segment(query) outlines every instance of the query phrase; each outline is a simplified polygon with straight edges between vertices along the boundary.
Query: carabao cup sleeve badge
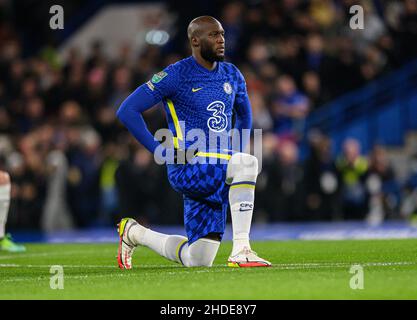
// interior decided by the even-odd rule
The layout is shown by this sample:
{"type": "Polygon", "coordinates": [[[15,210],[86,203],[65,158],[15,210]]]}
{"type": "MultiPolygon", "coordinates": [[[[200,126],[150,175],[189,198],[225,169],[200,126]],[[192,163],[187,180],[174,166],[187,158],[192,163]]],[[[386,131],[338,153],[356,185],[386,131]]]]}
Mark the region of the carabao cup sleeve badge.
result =
{"type": "Polygon", "coordinates": [[[167,73],[163,71],[161,71],[153,75],[152,80],[151,78],[152,83],[156,83],[155,84],[159,82],[165,77],[167,76],[167,73]]]}

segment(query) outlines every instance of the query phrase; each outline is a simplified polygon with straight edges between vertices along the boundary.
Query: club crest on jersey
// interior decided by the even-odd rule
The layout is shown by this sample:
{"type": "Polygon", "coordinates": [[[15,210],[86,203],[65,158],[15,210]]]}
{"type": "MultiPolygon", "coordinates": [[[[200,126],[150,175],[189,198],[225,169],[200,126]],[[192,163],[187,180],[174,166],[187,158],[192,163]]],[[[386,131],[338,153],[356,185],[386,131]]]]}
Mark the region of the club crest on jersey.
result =
{"type": "Polygon", "coordinates": [[[155,84],[160,82],[163,78],[167,76],[167,73],[163,71],[161,71],[153,75],[152,79],[151,80],[152,83],[156,83],[155,84]]]}
{"type": "Polygon", "coordinates": [[[232,88],[229,82],[225,82],[223,86],[224,90],[227,94],[231,94],[232,92],[232,88]]]}
{"type": "Polygon", "coordinates": [[[207,124],[210,130],[214,131],[215,132],[220,132],[224,131],[227,127],[228,125],[228,121],[227,117],[225,113],[225,104],[221,101],[215,101],[210,104],[207,108],[208,111],[212,112],[212,116],[207,120],[207,124]]]}

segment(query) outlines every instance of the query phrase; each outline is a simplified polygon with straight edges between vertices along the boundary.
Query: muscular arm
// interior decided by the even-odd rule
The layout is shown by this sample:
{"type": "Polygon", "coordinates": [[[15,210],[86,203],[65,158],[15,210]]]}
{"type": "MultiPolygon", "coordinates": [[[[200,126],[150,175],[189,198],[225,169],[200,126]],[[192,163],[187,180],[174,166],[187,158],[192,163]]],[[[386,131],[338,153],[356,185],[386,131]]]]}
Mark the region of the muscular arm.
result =
{"type": "Polygon", "coordinates": [[[234,128],[238,130],[240,134],[241,140],[241,150],[238,151],[243,152],[248,144],[250,140],[250,130],[252,126],[252,112],[250,103],[247,94],[243,99],[235,104],[235,109],[236,115],[235,122],[235,126],[234,128]],[[246,128],[248,130],[242,130],[246,128]]]}
{"type": "Polygon", "coordinates": [[[244,152],[250,140],[250,130],[252,127],[252,111],[250,103],[246,89],[246,84],[243,77],[239,72],[240,77],[240,81],[238,84],[238,90],[234,106],[234,111],[236,116],[234,129],[238,130],[241,138],[240,152],[244,152]],[[242,130],[246,128],[248,130],[242,130]]]}
{"type": "Polygon", "coordinates": [[[119,119],[142,145],[152,153],[154,153],[155,149],[159,146],[159,142],[154,140],[153,136],[148,129],[146,124],[143,118],[142,113],[159,102],[157,98],[146,93],[145,89],[146,83],[136,89],[133,93],[126,98],[120,106],[117,112],[117,116],[119,119]]]}
{"type": "Polygon", "coordinates": [[[154,75],[150,81],[140,86],[130,95],[123,102],[117,112],[117,116],[119,119],[142,145],[151,152],[154,153],[160,143],[156,141],[149,131],[143,118],[142,113],[173,93],[176,87],[176,83],[178,82],[178,76],[172,64],[162,71],[154,75]]]}

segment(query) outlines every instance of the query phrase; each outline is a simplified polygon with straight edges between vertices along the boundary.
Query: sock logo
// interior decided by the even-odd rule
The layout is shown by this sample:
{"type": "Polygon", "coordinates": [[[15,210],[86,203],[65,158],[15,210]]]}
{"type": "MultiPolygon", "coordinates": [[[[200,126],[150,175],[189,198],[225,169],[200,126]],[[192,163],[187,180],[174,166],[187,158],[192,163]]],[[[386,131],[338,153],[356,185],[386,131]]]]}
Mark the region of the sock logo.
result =
{"type": "Polygon", "coordinates": [[[241,211],[241,212],[253,210],[253,203],[247,202],[243,202],[239,204],[241,205],[240,206],[239,211],[241,211]]]}

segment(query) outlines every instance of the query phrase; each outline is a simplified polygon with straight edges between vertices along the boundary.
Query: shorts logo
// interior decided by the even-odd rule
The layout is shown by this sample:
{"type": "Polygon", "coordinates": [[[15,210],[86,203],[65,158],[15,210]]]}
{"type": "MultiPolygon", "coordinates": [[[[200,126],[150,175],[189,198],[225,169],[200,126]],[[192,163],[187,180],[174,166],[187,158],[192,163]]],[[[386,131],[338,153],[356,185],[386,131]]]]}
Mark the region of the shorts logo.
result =
{"type": "Polygon", "coordinates": [[[166,72],[162,71],[159,72],[153,75],[152,80],[151,78],[152,83],[159,83],[162,79],[168,75],[166,72]]]}
{"type": "Polygon", "coordinates": [[[224,91],[228,94],[231,94],[232,92],[232,88],[230,84],[231,83],[225,82],[223,86],[224,91]]]}
{"type": "Polygon", "coordinates": [[[207,110],[212,112],[213,113],[212,117],[209,118],[207,122],[209,129],[215,132],[220,132],[224,131],[227,127],[228,125],[228,121],[227,117],[225,113],[225,104],[221,101],[213,101],[207,108],[207,110]]]}

